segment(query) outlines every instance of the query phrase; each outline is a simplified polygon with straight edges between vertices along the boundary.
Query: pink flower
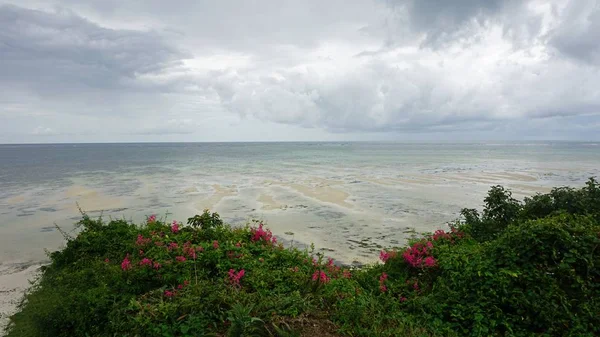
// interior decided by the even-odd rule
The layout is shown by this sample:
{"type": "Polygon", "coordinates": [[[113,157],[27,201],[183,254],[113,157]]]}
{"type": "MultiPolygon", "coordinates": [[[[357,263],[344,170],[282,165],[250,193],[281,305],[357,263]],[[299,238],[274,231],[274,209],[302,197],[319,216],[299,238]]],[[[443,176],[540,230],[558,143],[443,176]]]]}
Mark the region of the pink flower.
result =
{"type": "Polygon", "coordinates": [[[245,271],[246,270],[242,269],[236,273],[234,269],[230,269],[228,273],[229,279],[230,284],[235,285],[233,286],[239,287],[241,278],[245,275],[245,271]]]}
{"type": "Polygon", "coordinates": [[[144,251],[143,250],[139,250],[139,254],[140,256],[144,256],[144,251]]]}
{"type": "Polygon", "coordinates": [[[219,244],[217,240],[214,240],[213,243],[213,247],[214,249],[218,249],[219,248],[219,244]]]}
{"type": "Polygon", "coordinates": [[[176,259],[178,262],[182,262],[186,261],[186,258],[183,256],[177,256],[176,259]]]}
{"type": "Polygon", "coordinates": [[[237,247],[241,247],[241,242],[238,241],[235,245],[237,247]]]}
{"type": "Polygon", "coordinates": [[[432,247],[433,249],[433,243],[431,241],[427,241],[427,247],[431,249],[432,247]]]}
{"type": "Polygon", "coordinates": [[[152,261],[150,259],[146,258],[145,258],[141,260],[140,263],[141,266],[152,266],[152,261]]]}
{"type": "Polygon", "coordinates": [[[157,270],[161,268],[161,264],[157,262],[154,262],[153,264],[153,268],[157,270]]]}
{"type": "Polygon", "coordinates": [[[343,277],[349,279],[351,278],[351,272],[349,270],[345,269],[343,271],[343,277]]]}
{"type": "Polygon", "coordinates": [[[450,234],[445,232],[446,231],[439,229],[441,230],[437,230],[434,232],[433,239],[436,240],[443,239],[447,239],[451,238],[451,236],[450,234]]]}
{"type": "Polygon", "coordinates": [[[419,286],[417,281],[415,281],[413,285],[414,290],[418,290],[417,291],[419,290],[419,286]]]}
{"type": "Polygon", "coordinates": [[[147,223],[154,223],[156,220],[156,215],[152,214],[154,215],[149,216],[147,219],[147,223]]]}
{"type": "Polygon", "coordinates": [[[277,239],[273,236],[271,231],[267,229],[265,231],[264,226],[261,222],[258,228],[251,228],[251,233],[252,235],[250,240],[254,242],[263,241],[270,244],[275,244],[277,239]]]}
{"type": "Polygon", "coordinates": [[[380,287],[379,287],[381,292],[385,292],[387,291],[387,287],[385,286],[385,282],[388,278],[388,275],[384,272],[383,272],[380,277],[379,280],[380,287]]]}
{"type": "Polygon", "coordinates": [[[171,229],[172,233],[178,233],[179,229],[179,224],[174,220],[171,226],[171,229]]]}
{"type": "Polygon", "coordinates": [[[188,286],[190,284],[189,280],[184,280],[184,286],[188,286]]]}
{"type": "Polygon", "coordinates": [[[397,253],[396,251],[388,251],[382,250],[379,257],[381,261],[385,263],[391,258],[392,258],[396,257],[397,253]]]}
{"type": "Polygon", "coordinates": [[[316,270],[313,274],[312,276],[312,280],[315,281],[317,281],[318,279],[319,282],[324,284],[329,282],[330,280],[330,279],[324,271],[320,270],[316,270]]]}
{"type": "Polygon", "coordinates": [[[165,290],[164,295],[169,298],[173,297],[175,294],[174,292],[167,290],[165,290]]]}
{"type": "Polygon", "coordinates": [[[181,289],[179,290],[183,289],[184,286],[181,284],[179,284],[178,287],[178,289],[181,289]]]}
{"type": "Polygon", "coordinates": [[[105,263],[109,263],[110,262],[108,258],[107,257],[104,261],[105,263]]]}
{"type": "Polygon", "coordinates": [[[150,238],[144,238],[144,236],[140,234],[138,234],[136,242],[136,245],[142,246],[147,244],[151,242],[153,240],[150,238]]]}
{"type": "Polygon", "coordinates": [[[128,257],[130,256],[128,254],[123,260],[121,264],[121,267],[123,271],[124,271],[128,270],[132,268],[131,263],[128,257]]]}
{"type": "Polygon", "coordinates": [[[436,264],[436,259],[430,256],[426,258],[425,258],[424,262],[426,267],[434,267],[436,264]]]}
{"type": "Polygon", "coordinates": [[[178,244],[175,242],[171,242],[168,247],[169,252],[170,251],[174,249],[178,249],[178,244]]]}
{"type": "Polygon", "coordinates": [[[400,297],[400,301],[403,302],[404,302],[408,299],[405,297],[400,297]]]}
{"type": "Polygon", "coordinates": [[[200,246],[196,248],[196,251],[199,252],[203,252],[204,250],[205,249],[201,246],[200,246]]]}

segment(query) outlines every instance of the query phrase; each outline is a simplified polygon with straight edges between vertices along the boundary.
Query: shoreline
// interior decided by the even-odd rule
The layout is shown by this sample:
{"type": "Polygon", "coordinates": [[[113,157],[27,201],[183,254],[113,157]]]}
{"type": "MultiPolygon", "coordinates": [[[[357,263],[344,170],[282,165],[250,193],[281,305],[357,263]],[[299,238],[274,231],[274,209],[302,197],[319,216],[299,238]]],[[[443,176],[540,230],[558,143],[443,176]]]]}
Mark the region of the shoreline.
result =
{"type": "Polygon", "coordinates": [[[37,262],[32,262],[27,263],[0,264],[0,336],[3,336],[5,332],[4,329],[8,321],[8,317],[16,312],[16,310],[26,290],[30,288],[40,274],[40,267],[44,265],[43,261],[37,262]]]}

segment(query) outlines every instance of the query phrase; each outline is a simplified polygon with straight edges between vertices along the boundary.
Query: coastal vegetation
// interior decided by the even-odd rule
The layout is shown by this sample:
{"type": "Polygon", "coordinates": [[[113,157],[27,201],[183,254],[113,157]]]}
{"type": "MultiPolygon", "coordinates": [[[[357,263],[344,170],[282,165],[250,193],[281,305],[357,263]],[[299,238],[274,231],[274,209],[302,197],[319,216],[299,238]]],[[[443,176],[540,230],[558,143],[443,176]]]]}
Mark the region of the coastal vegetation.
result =
{"type": "Polygon", "coordinates": [[[600,336],[600,184],[591,178],[584,187],[577,189],[563,187],[519,201],[513,198],[510,191],[500,186],[493,186],[484,200],[483,210],[463,209],[459,220],[449,224],[448,228],[413,239],[404,247],[391,247],[380,252],[380,263],[353,269],[308,249],[302,250],[280,244],[273,233],[260,222],[253,222],[244,227],[233,227],[223,223],[218,214],[206,211],[182,223],[150,216],[141,226],[122,220],[93,219],[84,214],[77,237],[66,236],[67,242],[63,249],[50,254],[51,263],[43,267],[41,276],[24,297],[18,312],[11,317],[7,330],[8,336],[413,336],[482,336],[501,335],[600,336]]]}

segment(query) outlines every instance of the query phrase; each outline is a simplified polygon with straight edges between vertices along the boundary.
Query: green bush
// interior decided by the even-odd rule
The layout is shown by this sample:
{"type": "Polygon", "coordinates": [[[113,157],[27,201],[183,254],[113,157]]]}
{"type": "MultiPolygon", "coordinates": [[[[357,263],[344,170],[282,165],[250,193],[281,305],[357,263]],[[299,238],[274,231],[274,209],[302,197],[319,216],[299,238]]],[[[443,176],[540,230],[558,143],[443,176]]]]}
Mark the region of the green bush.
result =
{"type": "Polygon", "coordinates": [[[285,249],[261,223],[255,222],[243,228],[234,228],[223,223],[218,214],[207,211],[188,220],[188,226],[176,222],[167,224],[151,216],[140,227],[117,219],[107,223],[84,216],[79,223],[82,231],[74,238],[69,238],[64,249],[50,254],[51,263],[43,269],[43,276],[26,294],[18,312],[11,317],[7,336],[294,336],[334,335],[369,336],[475,336],[508,335],[591,336],[600,335],[600,187],[593,178],[582,189],[556,188],[549,193],[526,198],[521,202],[512,198],[510,191],[498,186],[493,187],[486,198],[483,212],[470,209],[462,210],[463,219],[451,225],[448,231],[440,230],[411,241],[405,249],[381,251],[380,258],[383,262],[358,269],[345,268],[311,250],[285,249]]]}

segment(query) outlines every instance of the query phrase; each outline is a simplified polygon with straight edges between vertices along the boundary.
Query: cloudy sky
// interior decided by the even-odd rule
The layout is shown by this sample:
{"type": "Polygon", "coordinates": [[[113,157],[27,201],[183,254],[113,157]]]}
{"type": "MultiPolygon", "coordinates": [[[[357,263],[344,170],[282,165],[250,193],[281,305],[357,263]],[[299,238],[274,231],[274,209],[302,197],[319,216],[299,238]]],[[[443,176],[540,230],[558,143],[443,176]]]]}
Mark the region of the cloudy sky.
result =
{"type": "Polygon", "coordinates": [[[449,141],[488,140],[600,140],[600,0],[326,0],[217,0],[0,0],[0,143],[43,142],[345,140],[449,141]]]}

